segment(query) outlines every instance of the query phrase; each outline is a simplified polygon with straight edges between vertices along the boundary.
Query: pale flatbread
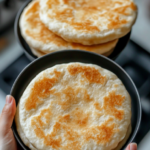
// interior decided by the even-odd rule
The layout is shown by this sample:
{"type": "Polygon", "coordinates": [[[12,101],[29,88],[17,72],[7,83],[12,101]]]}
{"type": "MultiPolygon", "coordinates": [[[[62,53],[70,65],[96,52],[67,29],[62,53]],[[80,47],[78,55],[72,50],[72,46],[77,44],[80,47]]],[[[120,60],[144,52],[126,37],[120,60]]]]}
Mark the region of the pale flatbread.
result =
{"type": "MultiPolygon", "coordinates": [[[[30,48],[33,54],[38,57],[41,57],[47,54],[50,54],[48,52],[46,53],[47,52],[43,53],[41,50],[33,48],[30,46],[30,48]]],[[[107,52],[102,54],[102,55],[107,56],[108,56],[115,50],[113,49],[107,52]]],[[[101,54],[100,52],[96,52],[94,53],[101,54]]]]}
{"type": "Polygon", "coordinates": [[[40,15],[41,21],[52,31],[56,34],[60,36],[67,41],[70,42],[80,43],[84,45],[90,45],[104,43],[117,39],[127,34],[130,30],[136,19],[137,13],[137,8],[133,0],[41,0],[40,3],[41,8],[40,15]]]}
{"type": "Polygon", "coordinates": [[[130,135],[132,130],[132,128],[131,124],[130,124],[127,131],[125,138],[121,141],[115,149],[112,150],[120,150],[126,142],[130,135]]]}
{"type": "Polygon", "coordinates": [[[116,148],[119,143],[125,138],[131,121],[131,100],[127,91],[122,83],[115,74],[98,66],[90,64],[76,63],[66,64],[58,65],[43,71],[36,76],[27,87],[20,99],[17,109],[15,120],[18,133],[25,144],[32,150],[53,150],[57,149],[62,150],[110,150],[116,148]]]}
{"type": "Polygon", "coordinates": [[[39,4],[39,0],[33,0],[35,1],[31,1],[27,7],[24,10],[21,16],[20,21],[20,25],[21,33],[24,38],[28,44],[29,45],[35,50],[37,49],[41,51],[44,55],[44,53],[49,53],[61,50],[75,49],[84,50],[95,52],[100,53],[98,54],[103,54],[113,50],[115,47],[118,41],[118,39],[116,39],[112,41],[110,41],[104,44],[95,45],[91,46],[87,46],[75,43],[66,42],[65,40],[60,37],[56,35],[47,28],[41,21],[39,15],[39,8],[40,8],[39,4]]]}
{"type": "Polygon", "coordinates": [[[35,49],[31,47],[30,48],[31,50],[34,55],[38,57],[41,57],[47,54],[48,53],[44,53],[39,50],[35,49]]]}

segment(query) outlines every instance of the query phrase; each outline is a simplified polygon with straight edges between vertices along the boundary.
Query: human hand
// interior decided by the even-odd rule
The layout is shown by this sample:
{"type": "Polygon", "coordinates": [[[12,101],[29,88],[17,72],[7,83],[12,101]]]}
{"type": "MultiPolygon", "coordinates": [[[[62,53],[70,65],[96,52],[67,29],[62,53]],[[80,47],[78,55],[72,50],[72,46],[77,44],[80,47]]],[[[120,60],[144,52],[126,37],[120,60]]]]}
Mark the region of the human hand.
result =
{"type": "Polygon", "coordinates": [[[16,110],[16,106],[14,98],[11,96],[7,96],[6,99],[6,103],[4,107],[0,116],[0,150],[17,150],[17,146],[16,141],[15,139],[11,128],[12,124],[15,114],[16,110]]]}
{"type": "Polygon", "coordinates": [[[132,143],[128,145],[126,149],[127,150],[137,150],[137,144],[136,143],[132,143]]]}
{"type": "MultiPolygon", "coordinates": [[[[4,107],[0,116],[0,150],[14,150],[21,149],[20,146],[18,147],[11,128],[13,120],[15,115],[16,109],[15,99],[11,96],[7,96],[6,99],[6,103],[4,107]]],[[[137,145],[134,143],[132,143],[127,146],[126,150],[137,150],[137,145]]]]}

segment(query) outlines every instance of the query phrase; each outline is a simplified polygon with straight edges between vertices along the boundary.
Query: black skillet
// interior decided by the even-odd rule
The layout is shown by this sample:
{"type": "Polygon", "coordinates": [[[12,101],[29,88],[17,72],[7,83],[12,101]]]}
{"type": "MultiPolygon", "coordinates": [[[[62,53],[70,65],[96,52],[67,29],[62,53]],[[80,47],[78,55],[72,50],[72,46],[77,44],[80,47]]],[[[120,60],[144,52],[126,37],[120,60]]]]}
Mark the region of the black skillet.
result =
{"type": "MultiPolygon", "coordinates": [[[[14,25],[15,30],[15,34],[17,39],[19,43],[23,49],[26,55],[31,61],[37,58],[38,57],[34,55],[31,50],[27,43],[26,43],[24,39],[21,35],[21,34],[19,26],[19,22],[20,16],[25,7],[26,7],[31,0],[28,0],[20,9],[17,15],[15,22],[15,27],[14,25]]],[[[114,50],[111,55],[108,56],[110,59],[115,60],[119,54],[120,54],[127,44],[129,40],[131,33],[130,31],[128,34],[121,38],[119,40],[114,50]]]]}
{"type": "MultiPolygon", "coordinates": [[[[90,52],[83,51],[79,50],[65,50],[67,51],[62,51],[56,52],[49,54],[37,59],[28,65],[20,74],[16,80],[12,88],[11,93],[15,98],[16,100],[16,104],[17,106],[19,100],[25,89],[32,79],[40,72],[45,69],[53,66],[57,64],[67,63],[72,62],[78,62],[94,64],[98,65],[111,71],[114,73],[121,79],[125,86],[131,96],[132,102],[132,132],[126,143],[122,149],[124,149],[129,143],[133,141],[136,135],[140,125],[141,117],[141,107],[140,98],[137,90],[133,82],[126,72],[118,65],[114,62],[106,57],[90,52]]],[[[24,150],[29,150],[29,148],[24,145],[17,132],[16,129],[15,123],[13,123],[12,129],[17,140],[20,144],[24,150]]]]}

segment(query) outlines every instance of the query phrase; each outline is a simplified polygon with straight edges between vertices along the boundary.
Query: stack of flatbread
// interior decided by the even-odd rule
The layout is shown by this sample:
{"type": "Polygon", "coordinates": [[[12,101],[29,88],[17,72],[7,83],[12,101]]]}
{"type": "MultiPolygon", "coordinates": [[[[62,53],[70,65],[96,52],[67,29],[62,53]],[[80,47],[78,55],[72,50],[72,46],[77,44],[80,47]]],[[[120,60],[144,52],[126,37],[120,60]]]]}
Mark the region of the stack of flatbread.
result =
{"type": "Polygon", "coordinates": [[[21,16],[20,21],[20,25],[21,33],[25,40],[28,44],[35,55],[39,57],[49,53],[54,52],[61,50],[65,50],[76,49],[89,51],[108,56],[112,53],[118,41],[118,39],[126,35],[130,30],[136,19],[137,13],[137,8],[133,0],[32,0],[29,4],[24,10],[21,16]]]}
{"type": "Polygon", "coordinates": [[[131,99],[125,87],[118,77],[113,73],[96,65],[79,63],[71,63],[58,65],[51,68],[49,68],[39,73],[30,83],[25,90],[19,101],[17,108],[15,119],[17,131],[25,145],[26,145],[32,150],[120,150],[127,140],[131,132],[131,99]]]}

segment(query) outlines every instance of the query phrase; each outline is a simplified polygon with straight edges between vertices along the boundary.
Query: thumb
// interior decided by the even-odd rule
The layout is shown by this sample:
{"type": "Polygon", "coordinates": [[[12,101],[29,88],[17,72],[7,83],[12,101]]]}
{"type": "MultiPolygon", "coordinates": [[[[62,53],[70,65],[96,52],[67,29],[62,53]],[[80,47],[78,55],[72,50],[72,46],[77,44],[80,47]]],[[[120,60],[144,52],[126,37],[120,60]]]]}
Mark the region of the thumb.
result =
{"type": "Polygon", "coordinates": [[[126,149],[127,150],[137,150],[137,144],[136,143],[132,143],[128,145],[126,149]]]}
{"type": "Polygon", "coordinates": [[[12,125],[13,119],[16,111],[16,107],[15,100],[12,96],[8,95],[6,98],[6,103],[2,111],[0,118],[0,134],[3,135],[7,134],[7,132],[9,132],[12,125]]]}

